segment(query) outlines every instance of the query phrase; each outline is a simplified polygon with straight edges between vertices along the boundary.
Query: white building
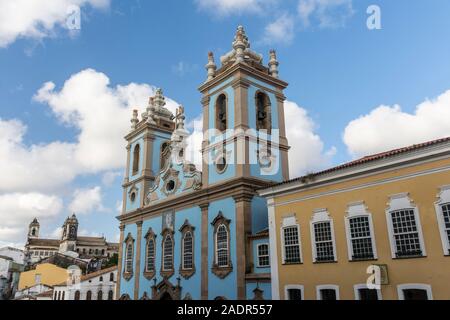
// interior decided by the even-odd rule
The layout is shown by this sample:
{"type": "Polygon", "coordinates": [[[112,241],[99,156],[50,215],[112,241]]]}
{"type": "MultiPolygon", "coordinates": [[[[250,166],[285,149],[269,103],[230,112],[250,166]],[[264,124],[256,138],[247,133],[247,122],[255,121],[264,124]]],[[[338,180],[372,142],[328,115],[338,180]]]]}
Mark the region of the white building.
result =
{"type": "Polygon", "coordinates": [[[53,287],[53,300],[116,300],[115,292],[117,277],[117,266],[106,269],[80,277],[79,279],[73,276],[71,283],[64,283],[53,287]]]}
{"type": "Polygon", "coordinates": [[[17,292],[15,296],[15,300],[37,300],[37,296],[41,297],[46,294],[50,291],[54,289],[50,286],[42,284],[37,284],[33,286],[17,292]]]}
{"type": "Polygon", "coordinates": [[[24,255],[23,251],[18,249],[9,247],[5,247],[0,249],[0,300],[5,300],[13,298],[17,290],[20,274],[23,270],[23,265],[24,255]]]}

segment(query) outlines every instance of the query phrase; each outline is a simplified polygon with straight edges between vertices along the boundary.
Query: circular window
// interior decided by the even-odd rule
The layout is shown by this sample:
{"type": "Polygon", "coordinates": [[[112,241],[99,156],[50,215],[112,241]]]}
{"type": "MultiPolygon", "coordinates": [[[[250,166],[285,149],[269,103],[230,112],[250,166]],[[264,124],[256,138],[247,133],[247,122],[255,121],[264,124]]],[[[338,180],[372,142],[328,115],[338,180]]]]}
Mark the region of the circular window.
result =
{"type": "Polygon", "coordinates": [[[130,199],[133,203],[136,199],[136,193],[134,192],[133,191],[130,195],[130,199]]]}
{"type": "Polygon", "coordinates": [[[227,166],[227,161],[225,157],[221,156],[216,161],[216,171],[217,169],[218,173],[222,173],[226,170],[227,166]]]}
{"type": "Polygon", "coordinates": [[[172,193],[175,189],[176,185],[174,180],[171,180],[167,182],[166,186],[166,190],[168,193],[172,193]]]}

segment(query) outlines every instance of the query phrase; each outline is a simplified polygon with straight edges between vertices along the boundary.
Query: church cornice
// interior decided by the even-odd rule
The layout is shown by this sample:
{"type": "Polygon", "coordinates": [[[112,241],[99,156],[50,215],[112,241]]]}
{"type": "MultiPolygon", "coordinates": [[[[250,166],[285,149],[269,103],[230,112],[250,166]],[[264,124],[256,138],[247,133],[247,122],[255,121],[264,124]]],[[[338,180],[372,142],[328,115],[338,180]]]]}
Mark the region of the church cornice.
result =
{"type": "Polygon", "coordinates": [[[141,219],[146,219],[159,214],[164,211],[171,210],[175,210],[177,211],[192,207],[199,203],[203,204],[225,198],[234,197],[238,197],[242,194],[249,196],[253,195],[256,196],[257,194],[256,190],[267,188],[277,183],[258,179],[246,177],[242,177],[240,178],[234,178],[218,184],[211,185],[207,188],[201,189],[201,190],[184,193],[177,196],[157,202],[150,206],[138,209],[132,212],[121,215],[116,218],[123,223],[134,223],[141,219]]]}

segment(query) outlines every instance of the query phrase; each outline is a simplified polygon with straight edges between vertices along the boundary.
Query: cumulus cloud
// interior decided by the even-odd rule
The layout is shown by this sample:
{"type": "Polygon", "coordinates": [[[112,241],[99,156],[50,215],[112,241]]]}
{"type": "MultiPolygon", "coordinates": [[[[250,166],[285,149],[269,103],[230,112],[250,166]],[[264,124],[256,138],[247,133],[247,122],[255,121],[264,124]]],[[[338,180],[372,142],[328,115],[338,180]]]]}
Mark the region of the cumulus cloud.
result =
{"type": "Polygon", "coordinates": [[[295,20],[290,14],[284,14],[273,22],[269,24],[265,27],[265,31],[263,37],[262,42],[266,44],[272,44],[276,43],[289,44],[293,41],[295,34],[294,28],[295,26],[295,20]]]}
{"type": "Polygon", "coordinates": [[[280,0],[195,0],[195,2],[200,9],[204,10],[220,15],[226,15],[248,13],[261,13],[265,9],[273,5],[277,4],[280,0]]]}
{"type": "Polygon", "coordinates": [[[310,26],[312,21],[318,22],[320,28],[335,28],[344,26],[346,22],[354,13],[352,0],[299,0],[298,7],[298,14],[304,26],[310,26]]]}
{"type": "Polygon", "coordinates": [[[28,224],[36,217],[39,219],[49,219],[57,216],[63,210],[63,202],[59,197],[36,193],[13,193],[9,194],[0,195],[0,219],[1,223],[0,230],[0,242],[10,242],[19,241],[25,238],[28,224]]]}
{"type": "Polygon", "coordinates": [[[105,211],[102,201],[102,192],[101,187],[97,187],[99,186],[89,189],[78,189],[74,192],[73,199],[68,207],[70,211],[79,214],[86,214],[91,213],[94,211],[105,211]]]}
{"type": "Polygon", "coordinates": [[[71,7],[76,6],[81,8],[90,7],[96,9],[104,9],[109,7],[110,0],[59,0],[55,1],[41,0],[0,0],[0,47],[6,47],[19,38],[30,38],[40,40],[47,37],[54,36],[57,28],[67,29],[66,21],[71,7]]]}
{"type": "Polygon", "coordinates": [[[290,171],[291,179],[317,170],[329,165],[336,152],[334,147],[328,150],[324,150],[324,144],[319,135],[315,132],[317,128],[315,123],[309,116],[306,110],[300,107],[296,103],[289,101],[285,101],[285,112],[287,137],[291,146],[289,153],[290,171]]]}
{"type": "Polygon", "coordinates": [[[450,89],[435,99],[425,101],[417,106],[414,113],[403,112],[399,105],[389,106],[384,105],[380,106],[369,113],[349,123],[344,132],[343,139],[347,147],[350,154],[356,157],[363,156],[405,146],[450,136],[450,89]]]}

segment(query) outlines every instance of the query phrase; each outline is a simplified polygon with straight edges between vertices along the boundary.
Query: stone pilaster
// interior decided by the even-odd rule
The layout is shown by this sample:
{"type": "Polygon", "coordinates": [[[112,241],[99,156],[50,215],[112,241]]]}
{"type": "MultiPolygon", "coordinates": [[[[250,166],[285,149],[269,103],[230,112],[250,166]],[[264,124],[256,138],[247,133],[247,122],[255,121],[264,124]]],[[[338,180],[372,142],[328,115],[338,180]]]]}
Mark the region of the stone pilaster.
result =
{"type": "Polygon", "coordinates": [[[137,230],[136,249],[135,270],[135,275],[134,296],[134,300],[139,300],[139,291],[140,277],[141,255],[142,230],[143,221],[139,221],[135,224],[137,225],[137,230]]]}
{"type": "Polygon", "coordinates": [[[142,175],[144,178],[142,184],[141,190],[140,191],[141,207],[145,207],[145,201],[146,193],[149,189],[154,178],[154,173],[152,169],[152,164],[154,148],[153,147],[155,136],[149,132],[144,135],[144,145],[143,166],[142,175]]]}
{"type": "Polygon", "coordinates": [[[208,300],[208,275],[209,271],[208,252],[208,229],[209,225],[208,218],[209,207],[209,203],[205,203],[200,205],[201,211],[201,225],[202,223],[201,232],[201,291],[201,300],[208,300]]]}
{"type": "Polygon", "coordinates": [[[249,249],[249,241],[246,240],[251,233],[251,202],[254,195],[242,194],[233,197],[235,201],[236,211],[236,252],[237,266],[236,270],[237,278],[237,300],[246,300],[246,286],[245,277],[249,262],[248,255],[252,253],[249,249]]]}
{"type": "Polygon", "coordinates": [[[123,251],[124,233],[125,225],[122,225],[119,227],[120,231],[119,243],[118,262],[118,271],[116,287],[116,299],[120,299],[120,289],[122,274],[123,253],[123,251]]]}
{"type": "Polygon", "coordinates": [[[203,187],[207,187],[209,183],[209,167],[208,162],[207,160],[209,159],[208,152],[204,150],[208,145],[209,144],[208,137],[205,135],[209,128],[209,114],[210,98],[209,96],[205,96],[202,100],[203,110],[203,135],[204,135],[202,143],[202,183],[203,187]]]}

